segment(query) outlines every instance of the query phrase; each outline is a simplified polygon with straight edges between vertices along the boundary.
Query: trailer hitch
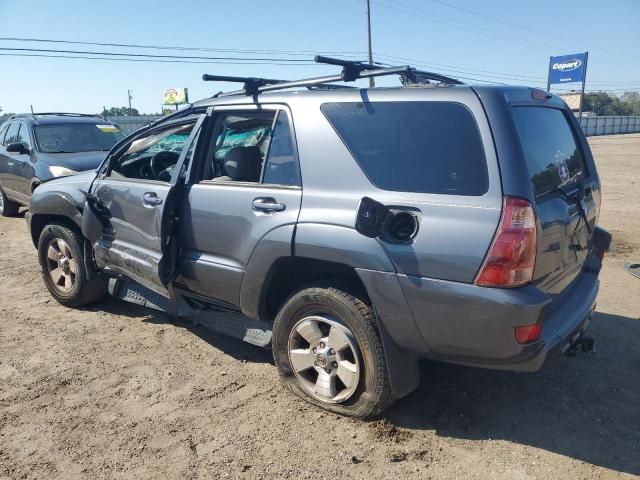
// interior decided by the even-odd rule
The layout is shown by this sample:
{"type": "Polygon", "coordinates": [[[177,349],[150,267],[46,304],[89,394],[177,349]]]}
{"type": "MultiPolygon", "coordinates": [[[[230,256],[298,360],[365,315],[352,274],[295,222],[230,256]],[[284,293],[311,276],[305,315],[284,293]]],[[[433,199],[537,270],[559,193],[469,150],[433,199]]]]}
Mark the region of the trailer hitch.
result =
{"type": "Polygon", "coordinates": [[[595,339],[591,337],[586,336],[582,336],[574,342],[571,345],[567,350],[566,353],[567,356],[576,356],[582,353],[595,353],[595,339]]]}

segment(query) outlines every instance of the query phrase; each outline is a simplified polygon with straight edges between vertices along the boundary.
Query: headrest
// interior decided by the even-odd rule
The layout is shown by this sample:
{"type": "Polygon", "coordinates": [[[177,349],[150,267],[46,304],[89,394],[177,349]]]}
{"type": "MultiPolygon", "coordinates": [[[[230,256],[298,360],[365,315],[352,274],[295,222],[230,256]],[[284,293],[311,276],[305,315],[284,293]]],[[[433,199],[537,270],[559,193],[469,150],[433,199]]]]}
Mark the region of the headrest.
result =
{"type": "Polygon", "coordinates": [[[262,157],[259,147],[255,146],[238,146],[230,149],[227,153],[224,162],[224,167],[227,175],[236,181],[256,182],[260,180],[262,157]]]}

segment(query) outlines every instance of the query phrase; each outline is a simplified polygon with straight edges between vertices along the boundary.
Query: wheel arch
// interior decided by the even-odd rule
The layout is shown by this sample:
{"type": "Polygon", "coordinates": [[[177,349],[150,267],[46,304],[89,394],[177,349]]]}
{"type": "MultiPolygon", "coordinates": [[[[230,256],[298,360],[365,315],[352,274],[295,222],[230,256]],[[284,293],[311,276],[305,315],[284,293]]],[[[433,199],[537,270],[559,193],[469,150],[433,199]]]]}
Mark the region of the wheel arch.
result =
{"type": "Polygon", "coordinates": [[[377,240],[364,237],[351,228],[335,225],[299,223],[295,225],[286,225],[273,230],[263,237],[255,249],[248,263],[241,287],[240,304],[242,312],[251,318],[273,320],[275,316],[274,308],[278,307],[294,290],[319,279],[330,279],[341,281],[340,286],[350,288],[353,293],[362,293],[368,297],[367,290],[355,269],[360,268],[394,272],[394,268],[387,254],[377,240]]]}

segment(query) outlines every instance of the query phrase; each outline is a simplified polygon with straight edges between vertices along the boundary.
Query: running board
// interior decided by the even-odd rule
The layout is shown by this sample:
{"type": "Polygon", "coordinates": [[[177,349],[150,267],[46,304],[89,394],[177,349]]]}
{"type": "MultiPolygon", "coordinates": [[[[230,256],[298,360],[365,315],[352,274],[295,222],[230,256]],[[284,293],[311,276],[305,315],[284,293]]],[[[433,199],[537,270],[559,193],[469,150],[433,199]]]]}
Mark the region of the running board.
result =
{"type": "Polygon", "coordinates": [[[271,322],[251,319],[238,312],[226,311],[208,305],[203,308],[194,308],[181,294],[174,300],[157,293],[129,279],[113,278],[109,281],[109,293],[114,297],[129,302],[157,310],[167,314],[190,319],[196,324],[215,332],[236,338],[260,347],[269,347],[272,337],[271,322]]]}

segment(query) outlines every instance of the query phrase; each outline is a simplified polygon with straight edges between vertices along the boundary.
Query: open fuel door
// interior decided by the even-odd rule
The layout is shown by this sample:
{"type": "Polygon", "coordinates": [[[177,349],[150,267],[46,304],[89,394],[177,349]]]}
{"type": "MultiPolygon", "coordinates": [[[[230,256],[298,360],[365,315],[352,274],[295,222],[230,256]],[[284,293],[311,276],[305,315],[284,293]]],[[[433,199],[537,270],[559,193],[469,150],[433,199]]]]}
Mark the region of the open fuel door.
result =
{"type": "Polygon", "coordinates": [[[167,285],[175,269],[177,247],[176,230],[178,219],[176,214],[190,163],[195,153],[198,134],[206,114],[185,116],[142,132],[134,137],[111,155],[87,194],[87,203],[83,215],[83,234],[92,241],[97,265],[106,271],[123,275],[164,296],[169,296],[167,285]]]}

